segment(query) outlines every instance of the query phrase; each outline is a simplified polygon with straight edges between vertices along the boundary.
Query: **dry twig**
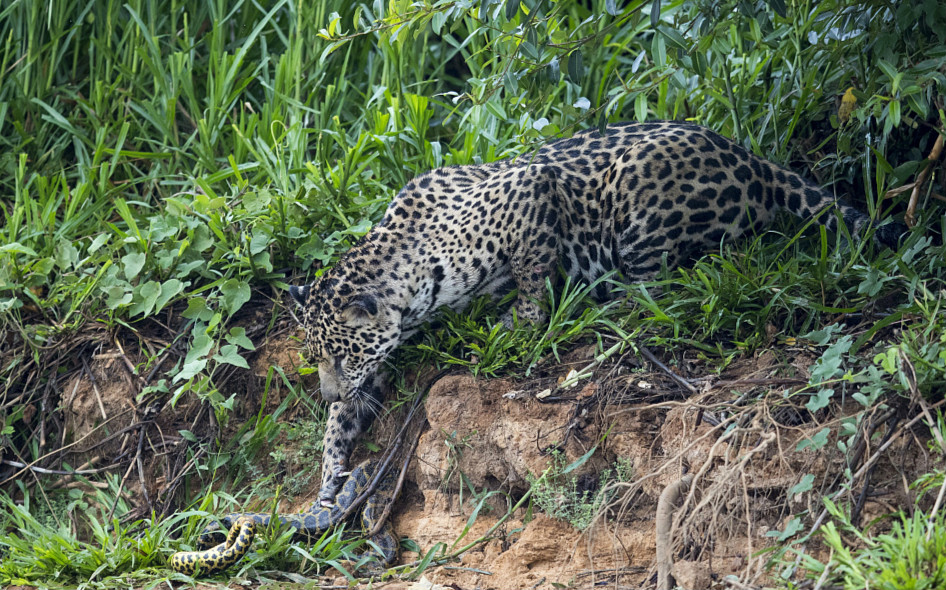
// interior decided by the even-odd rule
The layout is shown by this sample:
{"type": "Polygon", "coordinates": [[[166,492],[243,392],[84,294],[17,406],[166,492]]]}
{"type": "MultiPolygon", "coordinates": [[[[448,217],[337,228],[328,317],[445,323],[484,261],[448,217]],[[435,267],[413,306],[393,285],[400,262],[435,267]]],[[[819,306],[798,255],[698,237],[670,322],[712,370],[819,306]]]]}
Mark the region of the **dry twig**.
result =
{"type": "MultiPolygon", "coordinates": [[[[941,127],[937,133],[937,137],[931,150],[928,156],[926,164],[917,176],[916,181],[886,192],[884,198],[890,198],[912,189],[911,194],[904,217],[904,220],[908,227],[913,228],[916,223],[915,213],[921,191],[929,178],[934,164],[940,157],[943,151],[944,143],[944,132],[941,127]]],[[[941,198],[938,194],[934,196],[941,198]]]]}

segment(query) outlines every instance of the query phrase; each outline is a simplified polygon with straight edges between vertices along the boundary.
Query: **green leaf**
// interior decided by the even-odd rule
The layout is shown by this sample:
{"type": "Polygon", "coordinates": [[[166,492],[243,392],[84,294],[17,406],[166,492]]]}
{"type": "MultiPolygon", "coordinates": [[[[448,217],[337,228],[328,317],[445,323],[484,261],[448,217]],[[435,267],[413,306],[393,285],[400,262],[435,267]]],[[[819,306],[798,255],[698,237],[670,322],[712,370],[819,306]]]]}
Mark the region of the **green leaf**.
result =
{"type": "Polygon", "coordinates": [[[766,533],[766,536],[775,537],[779,542],[783,542],[804,528],[804,525],[800,517],[795,517],[787,524],[784,531],[773,530],[766,533]]]}
{"type": "Polygon", "coordinates": [[[207,322],[212,317],[213,311],[207,306],[206,301],[203,297],[193,297],[188,300],[188,308],[182,312],[182,316],[188,319],[196,319],[207,322]]]}
{"type": "Polygon", "coordinates": [[[616,4],[616,0],[605,0],[605,9],[608,14],[612,16],[616,16],[620,14],[620,10],[618,9],[616,4]]]}
{"type": "Polygon", "coordinates": [[[842,328],[837,324],[832,324],[821,329],[809,332],[802,337],[809,340],[810,340],[815,344],[821,346],[826,345],[836,331],[837,332],[842,328]]]}
{"type": "Polygon", "coordinates": [[[834,390],[829,388],[821,388],[818,392],[811,395],[805,406],[809,411],[813,413],[827,406],[830,402],[831,398],[834,394],[834,390]]]}
{"type": "Polygon", "coordinates": [[[239,355],[236,345],[229,344],[221,347],[219,352],[213,358],[216,362],[226,363],[246,369],[250,369],[246,361],[239,355]]]}
{"type": "Polygon", "coordinates": [[[800,451],[809,448],[816,450],[823,448],[828,443],[828,435],[831,428],[825,427],[813,436],[809,438],[804,439],[797,444],[796,451],[800,451]]]}
{"type": "Polygon", "coordinates": [[[582,78],[584,73],[583,58],[580,50],[575,50],[569,55],[567,71],[569,80],[575,84],[580,84],[582,78]]]}
{"type": "Polygon", "coordinates": [[[656,65],[662,68],[667,65],[665,36],[658,34],[653,36],[651,48],[651,55],[653,60],[656,65]]]}
{"type": "Polygon", "coordinates": [[[253,230],[249,246],[249,251],[252,256],[266,249],[270,243],[270,237],[263,231],[257,228],[253,230]]]}
{"type": "Polygon", "coordinates": [[[35,258],[38,254],[33,249],[23,245],[18,242],[11,242],[11,243],[0,246],[0,252],[10,252],[16,254],[24,254],[35,258]]]}
{"type": "Polygon", "coordinates": [[[686,51],[689,50],[689,44],[683,36],[679,32],[674,29],[664,25],[659,25],[656,30],[679,49],[686,51]]]}
{"type": "Polygon", "coordinates": [[[520,47],[522,54],[527,58],[534,61],[538,60],[539,55],[535,45],[527,40],[521,41],[520,47]]]}
{"type": "MultiPolygon", "coordinates": [[[[490,100],[485,103],[485,108],[494,116],[501,120],[505,120],[507,116],[504,110],[500,101],[496,100],[490,100]]],[[[507,79],[512,77],[507,74],[507,79]]],[[[507,86],[507,93],[509,90],[507,86]]]]}
{"type": "Polygon", "coordinates": [[[57,247],[55,251],[55,260],[58,267],[62,269],[67,269],[73,266],[77,261],[79,257],[78,249],[70,242],[62,242],[57,247]]]}
{"type": "Polygon", "coordinates": [[[899,100],[892,100],[889,105],[889,115],[891,120],[894,127],[900,126],[901,116],[901,106],[899,100]]]}
{"type": "Polygon", "coordinates": [[[519,10],[520,6],[520,0],[506,0],[505,9],[505,16],[507,20],[512,20],[517,14],[519,10]]]}
{"type": "Polygon", "coordinates": [[[132,293],[127,285],[112,285],[105,290],[108,296],[106,302],[106,307],[111,310],[114,310],[121,306],[131,303],[133,297],[132,293]]]}
{"type": "Polygon", "coordinates": [[[371,222],[368,218],[363,218],[356,223],[340,231],[339,234],[346,235],[352,235],[357,237],[361,237],[369,231],[371,227],[371,222]]]}
{"type": "Polygon", "coordinates": [[[810,491],[813,487],[813,483],[815,478],[813,474],[807,474],[802,477],[801,481],[790,489],[787,496],[790,498],[798,494],[810,491]]]}
{"type": "Polygon", "coordinates": [[[892,80],[897,76],[897,72],[896,68],[884,59],[876,59],[876,65],[892,80]]]}
{"type": "Polygon", "coordinates": [[[656,28],[660,21],[660,7],[661,3],[660,0],[653,0],[651,7],[650,14],[650,22],[652,27],[656,28]]]}
{"type": "Polygon", "coordinates": [[[199,333],[193,340],[192,345],[185,358],[180,372],[174,376],[172,382],[177,382],[183,380],[191,379],[206,367],[207,361],[206,356],[214,345],[214,341],[210,336],[205,333],[199,333]]]}
{"type": "Polygon", "coordinates": [[[777,15],[785,19],[787,15],[787,9],[784,0],[768,0],[769,5],[777,15]]]}
{"type": "Polygon", "coordinates": [[[254,351],[256,348],[250,339],[246,335],[246,330],[242,327],[233,327],[225,337],[227,342],[241,347],[247,350],[254,351]]]}
{"type": "Polygon", "coordinates": [[[432,30],[436,35],[440,35],[442,27],[446,20],[447,16],[446,11],[439,11],[434,13],[431,20],[431,24],[432,30]]]}
{"type": "Polygon", "coordinates": [[[55,266],[55,259],[48,257],[43,257],[36,260],[29,266],[31,271],[38,276],[48,276],[55,266]]]}
{"type": "Polygon", "coordinates": [[[91,243],[88,248],[88,253],[90,254],[94,253],[104,245],[109,239],[109,235],[104,233],[97,236],[91,243]]]}
{"type": "Polygon", "coordinates": [[[161,285],[156,281],[148,281],[148,282],[138,286],[134,289],[133,298],[133,304],[129,309],[129,314],[132,316],[139,314],[146,316],[150,315],[161,293],[161,285]]]}
{"type": "Polygon", "coordinates": [[[10,297],[8,298],[0,299],[0,312],[4,312],[13,309],[17,309],[23,306],[23,302],[19,298],[15,297],[10,297]]]}
{"type": "Polygon", "coordinates": [[[693,54],[692,58],[693,68],[700,77],[706,77],[708,72],[709,64],[705,54],[702,52],[698,51],[693,54]]]}
{"type": "Polygon", "coordinates": [[[812,368],[809,383],[813,385],[824,382],[837,377],[841,371],[842,364],[853,343],[853,339],[851,335],[845,335],[825,350],[812,368]]]}
{"type": "Polygon", "coordinates": [[[162,284],[160,294],[155,303],[155,312],[159,311],[164,308],[167,303],[184,289],[184,283],[178,279],[170,279],[162,284]]]}
{"type": "Polygon", "coordinates": [[[887,174],[891,174],[894,170],[882,153],[872,146],[868,146],[872,153],[875,155],[877,163],[878,169],[882,171],[887,174]]]}
{"type": "Polygon", "coordinates": [[[207,359],[195,359],[190,361],[185,361],[179,373],[173,377],[172,383],[193,378],[197,374],[204,369],[207,363],[207,359]]]}
{"type": "Polygon", "coordinates": [[[270,257],[270,252],[264,251],[252,256],[251,259],[253,263],[257,268],[266,272],[272,272],[273,268],[270,257]]]}
{"type": "Polygon", "coordinates": [[[873,363],[881,365],[885,372],[891,375],[896,374],[898,366],[899,348],[896,346],[891,346],[885,351],[887,352],[877,354],[873,359],[873,363]]]}
{"type": "Polygon", "coordinates": [[[186,361],[205,356],[209,353],[214,343],[213,339],[206,333],[202,333],[195,336],[192,345],[185,358],[186,361]]]}
{"type": "Polygon", "coordinates": [[[886,276],[881,277],[881,271],[876,268],[871,268],[859,286],[857,292],[859,294],[866,295],[869,297],[874,297],[879,293],[883,285],[890,278],[886,276]]]}
{"type": "Polygon", "coordinates": [[[635,100],[635,116],[639,122],[645,122],[647,118],[648,106],[648,101],[645,93],[640,93],[635,100]]]}
{"type": "Polygon", "coordinates": [[[593,454],[597,448],[597,444],[588,451],[580,457],[566,467],[561,471],[561,475],[564,475],[576,469],[585,463],[593,454]]]}
{"type": "Polygon", "coordinates": [[[124,255],[121,259],[121,261],[126,279],[130,281],[137,277],[144,265],[146,260],[146,254],[138,251],[124,255]]]}
{"type": "Polygon", "coordinates": [[[220,288],[224,299],[224,306],[227,312],[232,315],[241,308],[244,304],[250,300],[251,292],[247,282],[232,278],[222,284],[220,288]]]}
{"type": "MultiPolygon", "coordinates": [[[[546,76],[552,84],[557,84],[562,78],[562,69],[557,57],[553,57],[552,59],[545,68],[545,74],[546,76]]],[[[507,81],[505,85],[507,95],[509,92],[509,85],[507,81]]],[[[508,72],[506,74],[506,78],[512,78],[508,72]]]]}

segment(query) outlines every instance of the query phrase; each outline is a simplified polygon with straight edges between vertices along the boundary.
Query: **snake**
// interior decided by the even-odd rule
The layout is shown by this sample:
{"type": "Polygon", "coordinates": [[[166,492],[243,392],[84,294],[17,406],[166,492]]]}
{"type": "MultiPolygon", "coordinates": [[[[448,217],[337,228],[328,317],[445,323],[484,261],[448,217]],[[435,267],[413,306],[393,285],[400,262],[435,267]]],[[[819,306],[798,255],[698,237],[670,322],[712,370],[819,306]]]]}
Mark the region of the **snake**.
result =
{"type": "MultiPolygon", "coordinates": [[[[294,514],[244,513],[231,513],[205,528],[199,536],[196,545],[198,550],[176,552],[170,556],[168,564],[174,571],[191,576],[197,574],[206,575],[221,572],[238,562],[248,551],[257,532],[275,522],[295,529],[293,540],[304,541],[318,538],[323,532],[339,524],[354,501],[367,487],[376,467],[366,461],[353,469],[331,505],[322,505],[318,500],[306,511],[294,514]]],[[[362,526],[366,532],[375,529],[383,515],[385,506],[392,500],[390,478],[385,478],[380,484],[376,492],[367,498],[361,512],[362,526]]],[[[397,557],[398,541],[389,522],[385,522],[369,540],[373,542],[375,557],[384,565],[390,564],[397,557]]]]}

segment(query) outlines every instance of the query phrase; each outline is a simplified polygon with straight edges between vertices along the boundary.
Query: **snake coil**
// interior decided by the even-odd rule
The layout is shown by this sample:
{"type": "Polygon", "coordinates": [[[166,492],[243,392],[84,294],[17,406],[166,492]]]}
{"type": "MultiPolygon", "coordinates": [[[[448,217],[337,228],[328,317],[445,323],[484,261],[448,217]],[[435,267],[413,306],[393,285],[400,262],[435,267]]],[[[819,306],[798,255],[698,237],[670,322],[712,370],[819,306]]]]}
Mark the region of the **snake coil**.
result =
{"type": "MultiPolygon", "coordinates": [[[[295,529],[294,540],[312,540],[341,522],[345,512],[368,485],[375,468],[368,463],[362,463],[352,471],[336,498],[335,503],[329,506],[321,506],[317,501],[307,511],[296,514],[270,516],[266,513],[231,513],[222,518],[219,525],[213,524],[204,529],[198,539],[198,551],[175,552],[169,559],[169,566],[176,571],[187,575],[216,573],[225,570],[239,561],[248,552],[257,531],[277,520],[282,525],[295,529]],[[228,529],[228,533],[224,536],[223,529],[228,529]]],[[[367,499],[360,515],[364,530],[369,531],[376,527],[390,498],[391,489],[390,482],[386,479],[381,482],[376,492],[367,499]]],[[[385,523],[371,539],[376,549],[376,557],[385,565],[393,562],[397,554],[398,543],[390,523],[385,523]]]]}

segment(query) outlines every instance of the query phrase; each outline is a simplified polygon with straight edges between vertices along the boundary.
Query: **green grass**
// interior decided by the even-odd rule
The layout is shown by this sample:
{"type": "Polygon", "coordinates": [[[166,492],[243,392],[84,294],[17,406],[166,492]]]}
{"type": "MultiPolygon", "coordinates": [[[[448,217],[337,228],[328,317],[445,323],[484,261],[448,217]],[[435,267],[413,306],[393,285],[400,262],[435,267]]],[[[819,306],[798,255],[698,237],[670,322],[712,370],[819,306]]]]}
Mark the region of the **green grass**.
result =
{"type": "MultiPolygon", "coordinates": [[[[3,524],[11,530],[0,535],[0,546],[4,551],[0,566],[0,583],[7,585],[47,585],[69,587],[70,581],[81,580],[90,588],[109,588],[128,583],[145,584],[157,579],[193,582],[190,578],[167,569],[164,560],[177,550],[192,550],[200,531],[211,522],[210,515],[242,510],[250,497],[258,497],[258,489],[242,493],[239,499],[221,492],[207,494],[197,509],[184,511],[167,519],[141,519],[126,523],[117,516],[130,508],[120,499],[116,500],[118,477],[110,480],[111,487],[90,497],[76,489],[58,495],[48,510],[22,489],[23,502],[16,502],[0,491],[0,505],[3,509],[3,524]]],[[[291,546],[292,530],[266,530],[259,535],[255,548],[227,577],[253,571],[274,569],[308,575],[317,575],[331,567],[344,571],[343,561],[356,561],[365,541],[345,537],[344,526],[326,533],[307,548],[291,546]]]]}
{"type": "MultiPolygon", "coordinates": [[[[0,451],[27,463],[46,455],[35,434],[60,429],[57,387],[83,369],[78,359],[95,355],[98,331],[127,346],[138,378],[137,404],[207,404],[215,424],[227,428],[243,390],[229,379],[275,332],[285,313],[279,301],[287,283],[311,279],[366,233],[398,189],[416,174],[437,166],[491,161],[535,148],[553,137],[616,120],[691,119],[728,135],[759,155],[806,172],[878,218],[903,211],[903,199],[882,200],[885,190],[912,180],[945,117],[934,99],[946,92],[946,9],[939,2],[901,3],[844,0],[750,3],[572,1],[381,3],[274,1],[269,3],[165,0],[35,2],[11,0],[0,12],[0,451]],[[853,86],[858,106],[847,123],[838,120],[836,98],[853,86]],[[247,317],[265,318],[254,332],[247,317]]],[[[577,341],[595,343],[601,359],[639,339],[660,347],[690,347],[718,366],[771,345],[772,334],[798,336],[837,324],[823,351],[864,384],[905,396],[912,385],[932,396],[946,380],[943,308],[944,264],[942,209],[931,183],[920,201],[920,231],[894,253],[787,223],[681,268],[667,269],[651,286],[615,286],[623,295],[611,306],[592,305],[585,285],[563,284],[549,294],[550,325],[499,330],[495,307],[480,301],[465,313],[448,315],[399,354],[399,364],[463,365],[479,375],[528,374],[577,341]]],[[[160,566],[183,522],[174,518],[111,525],[131,508],[119,501],[114,515],[91,509],[75,524],[36,521],[42,485],[26,490],[22,481],[4,491],[1,582],[52,579],[66,584],[160,566]]],[[[175,504],[188,507],[207,497],[213,474],[227,471],[231,489],[266,481],[267,459],[285,436],[279,420],[290,404],[308,403],[286,366],[265,377],[265,395],[285,395],[279,408],[229,430],[231,440],[215,440],[208,422],[186,427],[191,487],[175,504]]],[[[315,564],[337,557],[334,542],[312,553],[315,564]]],[[[110,506],[121,493],[110,478],[100,504],[110,506]]],[[[806,393],[822,401],[825,388],[813,381],[806,393]]],[[[189,544],[197,516],[188,516],[183,544],[189,544]]],[[[323,410],[312,407],[304,419],[324,420],[323,410]]],[[[54,455],[41,465],[63,467],[54,455]]],[[[886,398],[867,392],[871,405],[886,398]]]]}
{"type": "Polygon", "coordinates": [[[839,584],[845,588],[877,588],[883,590],[916,590],[938,588],[946,584],[946,529],[942,513],[928,515],[921,510],[915,511],[912,516],[904,514],[892,515],[889,531],[868,536],[858,527],[851,524],[848,516],[841,508],[827,500],[828,508],[835,520],[822,527],[820,534],[833,553],[828,561],[823,563],[809,556],[804,556],[805,566],[811,578],[839,584]],[[844,540],[842,535],[858,540],[858,547],[852,548],[850,542],[844,540]]]}
{"type": "Polygon", "coordinates": [[[549,471],[539,476],[529,476],[534,504],[549,516],[569,523],[578,531],[585,531],[619,494],[620,485],[633,482],[634,471],[629,459],[621,458],[610,468],[603,470],[594,484],[584,489],[575,475],[569,475],[564,471],[568,468],[564,455],[559,452],[552,455],[549,471]]]}
{"type": "Polygon", "coordinates": [[[495,376],[516,371],[528,376],[538,363],[558,359],[560,349],[584,339],[599,339],[603,333],[609,333],[626,341],[632,338],[619,325],[627,322],[626,310],[618,312],[618,301],[598,305],[590,296],[600,283],[614,283],[613,275],[609,275],[591,284],[574,285],[568,277],[557,290],[547,283],[548,294],[545,305],[549,314],[548,324],[536,325],[516,322],[514,329],[506,330],[499,318],[499,311],[511,301],[512,296],[498,303],[482,297],[461,313],[444,310],[434,327],[430,327],[413,343],[401,347],[393,364],[407,366],[436,364],[443,367],[458,366],[468,368],[474,375],[495,376]]]}

